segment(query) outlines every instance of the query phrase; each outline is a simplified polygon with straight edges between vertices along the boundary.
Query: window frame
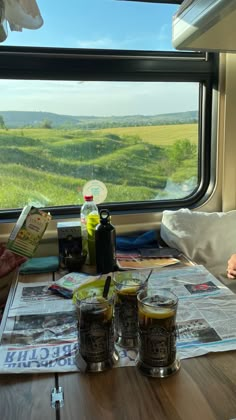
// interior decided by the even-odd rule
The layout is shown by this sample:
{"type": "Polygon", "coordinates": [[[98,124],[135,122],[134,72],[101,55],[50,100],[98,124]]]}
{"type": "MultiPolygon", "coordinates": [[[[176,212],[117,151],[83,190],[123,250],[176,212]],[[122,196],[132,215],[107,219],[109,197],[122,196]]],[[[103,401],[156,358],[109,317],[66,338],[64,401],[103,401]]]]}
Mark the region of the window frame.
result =
{"type": "MultiPolygon", "coordinates": [[[[218,86],[218,77],[219,55],[214,53],[188,52],[169,52],[83,49],[24,47],[16,47],[0,46],[0,79],[38,80],[93,81],[113,81],[180,82],[199,82],[201,86],[199,98],[199,161],[200,165],[199,188],[190,196],[182,199],[122,202],[123,203],[106,203],[106,207],[114,214],[128,214],[132,213],[161,211],[165,209],[177,209],[181,207],[195,208],[213,189],[216,174],[212,170],[211,158],[212,148],[212,124],[217,122],[212,120],[213,92],[218,86]]],[[[78,205],[65,206],[45,207],[55,217],[72,217],[78,215],[78,205]]],[[[21,209],[0,210],[0,218],[4,220],[15,219],[19,216],[21,209]]]]}

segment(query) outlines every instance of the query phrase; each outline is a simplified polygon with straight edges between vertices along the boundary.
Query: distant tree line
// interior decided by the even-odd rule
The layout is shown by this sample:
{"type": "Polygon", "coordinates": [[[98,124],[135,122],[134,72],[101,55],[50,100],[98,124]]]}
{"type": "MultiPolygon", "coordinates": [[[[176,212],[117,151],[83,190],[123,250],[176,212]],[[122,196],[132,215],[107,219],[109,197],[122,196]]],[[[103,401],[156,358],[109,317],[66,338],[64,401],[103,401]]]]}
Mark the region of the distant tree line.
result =
{"type": "Polygon", "coordinates": [[[70,120],[60,119],[57,114],[57,118],[50,118],[45,115],[47,113],[41,113],[37,118],[32,116],[32,121],[29,119],[28,112],[27,115],[18,119],[15,115],[11,117],[7,117],[7,125],[5,119],[4,121],[5,115],[0,115],[0,128],[42,128],[49,129],[53,128],[64,129],[73,129],[92,130],[112,128],[150,126],[172,125],[193,124],[198,123],[197,115],[190,113],[190,115],[182,116],[181,113],[168,116],[145,116],[141,115],[117,117],[80,117],[70,120]]]}

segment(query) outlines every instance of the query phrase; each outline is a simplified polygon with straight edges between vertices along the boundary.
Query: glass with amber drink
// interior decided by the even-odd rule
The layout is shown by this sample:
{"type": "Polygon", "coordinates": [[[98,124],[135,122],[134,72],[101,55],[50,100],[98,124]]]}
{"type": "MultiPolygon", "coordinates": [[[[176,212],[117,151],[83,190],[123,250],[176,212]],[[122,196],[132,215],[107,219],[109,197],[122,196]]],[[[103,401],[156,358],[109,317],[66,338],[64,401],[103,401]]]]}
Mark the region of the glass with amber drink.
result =
{"type": "Polygon", "coordinates": [[[178,371],[180,367],[180,362],[176,354],[176,318],[178,299],[176,295],[166,289],[162,289],[158,292],[155,290],[147,289],[138,293],[138,318],[139,340],[139,350],[137,366],[141,372],[148,376],[157,377],[166,377],[178,371]]]}
{"type": "Polygon", "coordinates": [[[78,330],[79,348],[76,355],[76,363],[81,371],[94,372],[99,372],[112,367],[118,360],[118,354],[115,349],[114,344],[114,296],[112,295],[105,298],[102,296],[88,296],[77,300],[76,304],[77,308],[78,330]]]}
{"type": "Polygon", "coordinates": [[[115,339],[117,344],[122,347],[129,348],[135,348],[138,344],[138,314],[137,295],[141,289],[145,288],[148,273],[145,270],[142,272],[129,271],[125,272],[116,272],[114,277],[115,295],[114,311],[115,313],[115,339]]]}

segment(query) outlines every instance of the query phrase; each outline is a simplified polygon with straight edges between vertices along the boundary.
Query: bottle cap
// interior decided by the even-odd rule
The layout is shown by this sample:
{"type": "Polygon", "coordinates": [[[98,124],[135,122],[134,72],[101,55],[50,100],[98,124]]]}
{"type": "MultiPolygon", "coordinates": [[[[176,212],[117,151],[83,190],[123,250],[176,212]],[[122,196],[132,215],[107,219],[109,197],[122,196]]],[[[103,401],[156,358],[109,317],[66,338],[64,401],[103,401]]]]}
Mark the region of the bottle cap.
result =
{"type": "Polygon", "coordinates": [[[85,195],[84,197],[85,201],[93,201],[93,195],[85,195]]]}

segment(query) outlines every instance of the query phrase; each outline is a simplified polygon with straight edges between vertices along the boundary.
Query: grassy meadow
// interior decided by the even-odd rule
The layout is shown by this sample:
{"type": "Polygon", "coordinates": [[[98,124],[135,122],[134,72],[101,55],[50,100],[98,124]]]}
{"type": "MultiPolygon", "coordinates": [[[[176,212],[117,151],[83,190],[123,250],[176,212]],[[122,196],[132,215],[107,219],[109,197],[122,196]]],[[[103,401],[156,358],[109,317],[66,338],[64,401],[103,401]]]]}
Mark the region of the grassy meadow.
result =
{"type": "Polygon", "coordinates": [[[154,126],[132,127],[126,127],[107,129],[102,129],[98,131],[105,134],[110,133],[115,134],[119,136],[138,136],[144,141],[148,143],[160,146],[171,146],[175,141],[180,140],[186,138],[194,144],[197,144],[198,136],[198,124],[181,124],[177,125],[166,125],[154,126]]]}
{"type": "Polygon", "coordinates": [[[19,208],[31,201],[40,206],[73,205],[79,204],[83,201],[82,190],[85,183],[94,178],[102,181],[106,184],[108,191],[107,202],[120,201],[153,200],[157,194],[162,194],[168,179],[181,183],[186,180],[197,175],[197,124],[180,124],[176,125],[114,128],[87,131],[72,129],[48,129],[42,128],[0,129],[0,175],[1,179],[0,200],[0,208],[19,208]]]}

